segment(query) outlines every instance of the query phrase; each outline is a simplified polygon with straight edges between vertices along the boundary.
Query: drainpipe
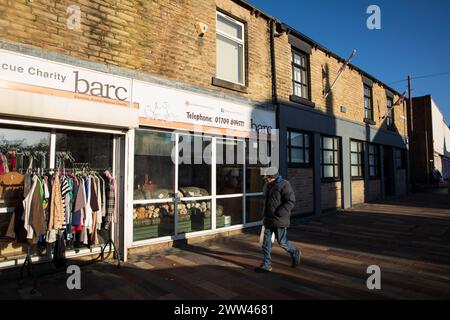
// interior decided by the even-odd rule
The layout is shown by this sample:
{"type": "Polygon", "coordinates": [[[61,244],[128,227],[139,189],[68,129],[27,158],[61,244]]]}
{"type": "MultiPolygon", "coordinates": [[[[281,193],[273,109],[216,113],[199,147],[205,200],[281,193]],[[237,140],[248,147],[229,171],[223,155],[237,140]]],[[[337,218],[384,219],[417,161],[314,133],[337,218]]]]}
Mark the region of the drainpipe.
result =
{"type": "MultiPolygon", "coordinates": [[[[278,141],[280,142],[281,138],[280,129],[280,115],[277,90],[276,62],[275,49],[275,21],[270,19],[270,43],[271,63],[271,67],[272,89],[272,103],[275,107],[276,119],[276,128],[279,134],[278,141]]],[[[281,156],[281,152],[279,153],[279,160],[281,156]]],[[[287,174],[283,172],[279,172],[285,175],[287,174]]],[[[280,148],[281,150],[281,145],[280,148]]],[[[281,163],[280,166],[281,168],[281,163]]]]}
{"type": "Polygon", "coordinates": [[[280,129],[279,108],[277,90],[277,84],[276,67],[275,44],[275,21],[271,19],[270,24],[270,40],[271,62],[272,84],[272,103],[276,108],[276,129],[280,129]]]}

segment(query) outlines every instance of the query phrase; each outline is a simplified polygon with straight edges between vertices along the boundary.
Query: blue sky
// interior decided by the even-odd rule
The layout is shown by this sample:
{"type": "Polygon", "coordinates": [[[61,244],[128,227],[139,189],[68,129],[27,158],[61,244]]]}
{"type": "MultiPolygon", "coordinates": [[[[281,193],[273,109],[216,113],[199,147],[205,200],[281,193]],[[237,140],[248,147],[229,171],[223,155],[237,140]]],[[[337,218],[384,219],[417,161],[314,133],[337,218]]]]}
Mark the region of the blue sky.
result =
{"type": "Polygon", "coordinates": [[[356,0],[248,0],[252,4],[308,36],[342,57],[347,58],[353,49],[359,51],[353,60],[354,64],[400,92],[407,90],[407,82],[396,82],[407,78],[408,73],[415,77],[419,77],[447,72],[446,75],[417,79],[413,79],[413,96],[432,94],[444,115],[446,122],[450,124],[450,0],[376,0],[372,1],[356,0]],[[378,5],[381,10],[381,30],[370,30],[365,26],[369,16],[366,12],[369,5],[378,5]]]}

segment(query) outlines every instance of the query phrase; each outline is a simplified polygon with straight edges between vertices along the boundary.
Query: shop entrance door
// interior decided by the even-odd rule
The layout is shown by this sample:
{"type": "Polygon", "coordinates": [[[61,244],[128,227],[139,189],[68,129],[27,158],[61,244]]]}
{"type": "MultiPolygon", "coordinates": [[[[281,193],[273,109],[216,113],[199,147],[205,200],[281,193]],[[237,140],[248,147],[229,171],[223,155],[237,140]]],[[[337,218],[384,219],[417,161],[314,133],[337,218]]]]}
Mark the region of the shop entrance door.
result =
{"type": "Polygon", "coordinates": [[[243,201],[244,197],[244,185],[245,141],[237,139],[231,139],[215,138],[215,178],[215,191],[216,205],[215,216],[217,229],[231,226],[244,224],[244,205],[243,201]]]}

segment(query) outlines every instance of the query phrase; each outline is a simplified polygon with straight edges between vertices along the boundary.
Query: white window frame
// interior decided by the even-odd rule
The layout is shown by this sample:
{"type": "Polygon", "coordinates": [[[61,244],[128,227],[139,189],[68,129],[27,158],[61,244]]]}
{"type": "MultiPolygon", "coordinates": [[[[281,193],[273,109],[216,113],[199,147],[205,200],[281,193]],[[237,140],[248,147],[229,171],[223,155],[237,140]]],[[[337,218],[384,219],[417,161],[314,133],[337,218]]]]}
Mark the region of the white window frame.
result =
{"type": "MultiPolygon", "coordinates": [[[[262,221],[247,222],[246,207],[247,199],[251,197],[260,197],[264,195],[263,192],[252,192],[247,193],[246,176],[247,172],[246,157],[246,139],[237,137],[231,138],[221,136],[207,135],[203,135],[204,138],[210,138],[212,143],[211,176],[211,193],[209,196],[195,197],[183,197],[179,198],[180,202],[185,201],[211,200],[211,212],[216,212],[217,200],[225,199],[242,198],[242,223],[225,227],[218,228],[216,222],[216,214],[211,214],[211,228],[206,230],[202,230],[185,233],[179,233],[177,229],[178,221],[178,211],[176,205],[174,215],[174,230],[173,234],[165,236],[134,241],[133,238],[133,217],[132,213],[134,205],[144,204],[173,203],[173,198],[165,199],[133,200],[134,182],[134,136],[136,131],[159,132],[170,133],[172,132],[150,127],[139,127],[138,129],[132,130],[134,134],[130,135],[131,140],[128,157],[129,174],[128,181],[129,185],[128,196],[130,200],[126,215],[128,236],[127,241],[127,248],[135,248],[152,244],[163,243],[176,240],[192,238],[199,236],[217,234],[261,225],[262,221]],[[243,178],[243,193],[217,195],[216,187],[216,177],[217,155],[216,153],[217,139],[241,142],[243,150],[242,154],[243,178]]],[[[175,147],[178,151],[179,134],[185,134],[193,136],[202,136],[202,135],[187,131],[183,133],[176,131],[175,147]]],[[[178,190],[178,176],[179,156],[175,157],[175,190],[178,190]]]]}
{"type": "MultiPolygon", "coordinates": [[[[218,34],[234,42],[236,42],[241,45],[242,45],[242,62],[241,60],[242,66],[242,82],[236,82],[225,79],[221,79],[223,80],[239,84],[245,86],[246,78],[246,70],[245,59],[246,53],[245,55],[246,50],[245,45],[245,24],[232,18],[229,16],[219,11],[216,11],[216,35],[218,34]],[[237,38],[226,33],[218,29],[218,16],[220,16],[229,21],[242,27],[242,39],[237,38]]],[[[216,67],[216,73],[217,71],[217,65],[216,67]]]]}

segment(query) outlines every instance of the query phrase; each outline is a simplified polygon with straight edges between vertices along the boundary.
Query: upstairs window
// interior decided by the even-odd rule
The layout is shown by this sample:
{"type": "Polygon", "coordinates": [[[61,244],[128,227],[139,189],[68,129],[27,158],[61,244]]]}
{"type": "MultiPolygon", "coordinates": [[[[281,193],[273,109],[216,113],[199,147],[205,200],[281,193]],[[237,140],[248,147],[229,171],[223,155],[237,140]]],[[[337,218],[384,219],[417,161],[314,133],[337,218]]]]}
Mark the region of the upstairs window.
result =
{"type": "Polygon", "coordinates": [[[387,128],[393,128],[394,124],[394,114],[393,103],[393,99],[388,97],[386,102],[387,106],[386,123],[387,128]]]}
{"type": "Polygon", "coordinates": [[[369,86],[365,84],[364,87],[364,118],[369,120],[373,120],[373,106],[372,91],[372,87],[369,86]]]}
{"type": "Polygon", "coordinates": [[[245,67],[244,52],[245,47],[244,28],[244,24],[220,12],[217,12],[216,33],[216,77],[223,80],[242,85],[245,85],[245,67]]]}
{"type": "Polygon", "coordinates": [[[294,51],[293,49],[292,54],[292,66],[293,94],[294,96],[303,98],[309,101],[309,80],[308,59],[309,59],[308,55],[299,51],[294,51]]]}

